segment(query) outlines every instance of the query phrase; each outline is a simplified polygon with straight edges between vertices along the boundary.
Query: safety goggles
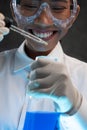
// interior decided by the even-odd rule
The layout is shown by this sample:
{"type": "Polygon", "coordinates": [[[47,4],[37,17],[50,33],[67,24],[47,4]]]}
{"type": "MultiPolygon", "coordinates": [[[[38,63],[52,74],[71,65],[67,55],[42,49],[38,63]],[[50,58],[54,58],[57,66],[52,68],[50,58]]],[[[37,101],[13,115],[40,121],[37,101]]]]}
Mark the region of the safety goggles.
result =
{"type": "Polygon", "coordinates": [[[62,29],[67,27],[68,28],[70,28],[71,24],[70,26],[70,23],[74,18],[76,14],[77,10],[77,0],[72,0],[72,2],[71,6],[68,6],[68,4],[66,4],[68,0],[57,0],[52,2],[53,1],[51,0],[51,2],[40,2],[39,0],[12,0],[12,4],[14,11],[15,14],[18,20],[19,20],[23,23],[21,24],[28,24],[26,23],[30,24],[34,22],[36,18],[37,19],[39,16],[40,18],[41,13],[44,11],[48,17],[49,18],[53,21],[54,25],[58,27],[62,27],[60,28],[62,29]],[[70,10],[70,14],[68,18],[67,17],[63,17],[67,15],[66,9],[69,8],[70,10]],[[61,4],[62,3],[64,4],[61,4]]]}

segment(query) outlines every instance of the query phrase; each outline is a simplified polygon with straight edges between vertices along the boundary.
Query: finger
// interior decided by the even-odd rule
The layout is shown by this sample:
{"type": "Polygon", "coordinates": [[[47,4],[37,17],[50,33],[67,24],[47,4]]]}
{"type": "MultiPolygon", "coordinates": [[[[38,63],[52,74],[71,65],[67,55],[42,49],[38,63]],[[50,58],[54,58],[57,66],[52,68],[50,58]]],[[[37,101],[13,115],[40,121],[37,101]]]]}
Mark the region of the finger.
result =
{"type": "Polygon", "coordinates": [[[42,93],[52,95],[52,93],[51,93],[53,89],[52,87],[44,87],[46,88],[42,87],[38,87],[39,85],[36,81],[35,83],[35,87],[37,88],[33,88],[33,84],[31,82],[31,86],[29,86],[28,90],[29,88],[29,92],[42,93]]]}
{"type": "Polygon", "coordinates": [[[31,70],[30,76],[30,80],[34,80],[44,78],[48,76],[49,76],[50,72],[45,70],[47,69],[44,67],[42,68],[38,68],[32,71],[31,70]]]}
{"type": "Polygon", "coordinates": [[[0,27],[4,27],[5,26],[5,22],[2,20],[0,20],[0,27]]]}
{"type": "Polygon", "coordinates": [[[2,36],[4,35],[0,34],[0,43],[2,41],[4,37],[2,36]]]}
{"type": "Polygon", "coordinates": [[[31,65],[31,69],[33,70],[37,68],[45,66],[49,64],[49,62],[45,59],[47,58],[37,58],[31,65]]]}
{"type": "Polygon", "coordinates": [[[5,17],[1,12],[0,14],[0,20],[4,20],[5,18],[5,17]]]}
{"type": "Polygon", "coordinates": [[[48,76],[48,77],[40,79],[37,79],[30,82],[29,85],[30,90],[34,90],[45,89],[50,88],[54,83],[54,79],[52,79],[52,76],[48,76]]]}
{"type": "Polygon", "coordinates": [[[7,35],[8,34],[10,30],[6,27],[0,27],[0,33],[4,35],[7,35]]]}

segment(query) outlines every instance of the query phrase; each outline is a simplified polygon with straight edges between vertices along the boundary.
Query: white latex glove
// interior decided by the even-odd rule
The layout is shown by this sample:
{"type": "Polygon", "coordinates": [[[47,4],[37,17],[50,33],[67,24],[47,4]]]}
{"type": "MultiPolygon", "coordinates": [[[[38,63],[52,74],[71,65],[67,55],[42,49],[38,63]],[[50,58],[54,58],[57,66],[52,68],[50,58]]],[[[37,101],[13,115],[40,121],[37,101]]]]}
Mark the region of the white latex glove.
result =
{"type": "Polygon", "coordinates": [[[31,90],[31,93],[35,92],[37,96],[38,94],[38,93],[52,98],[59,106],[60,111],[69,114],[73,114],[77,111],[81,104],[82,97],[75,87],[74,86],[68,73],[67,69],[65,65],[56,61],[52,61],[45,58],[38,58],[38,59],[34,61],[31,65],[30,81],[29,86],[29,90],[31,90]]]}
{"type": "Polygon", "coordinates": [[[0,41],[2,41],[5,35],[7,35],[9,32],[9,28],[5,27],[5,23],[4,20],[5,18],[3,14],[1,12],[0,15],[0,41]]]}

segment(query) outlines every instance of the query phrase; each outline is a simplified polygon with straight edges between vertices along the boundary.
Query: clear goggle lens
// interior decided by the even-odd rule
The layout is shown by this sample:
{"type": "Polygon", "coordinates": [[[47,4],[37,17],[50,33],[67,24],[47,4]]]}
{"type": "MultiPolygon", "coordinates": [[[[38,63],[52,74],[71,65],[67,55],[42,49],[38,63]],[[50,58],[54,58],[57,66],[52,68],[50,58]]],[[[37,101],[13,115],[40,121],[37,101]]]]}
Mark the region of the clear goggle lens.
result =
{"type": "Polygon", "coordinates": [[[72,0],[71,9],[69,5],[68,6],[68,2],[67,1],[69,0],[66,0],[66,2],[62,1],[64,0],[59,1],[47,2],[49,3],[45,2],[41,2],[36,0],[35,2],[35,0],[29,1],[31,0],[26,1],[22,0],[12,0],[12,3],[14,11],[19,20],[23,22],[21,23],[26,23],[26,21],[29,25],[29,23],[33,23],[35,19],[39,17],[43,11],[46,13],[47,17],[48,17],[52,20],[55,25],[55,26],[60,27],[61,25],[61,28],[67,28],[65,27],[69,28],[70,26],[69,24],[73,19],[74,18],[77,11],[77,0],[72,0]],[[70,10],[70,13],[68,17],[67,16],[67,10],[70,10]]]}

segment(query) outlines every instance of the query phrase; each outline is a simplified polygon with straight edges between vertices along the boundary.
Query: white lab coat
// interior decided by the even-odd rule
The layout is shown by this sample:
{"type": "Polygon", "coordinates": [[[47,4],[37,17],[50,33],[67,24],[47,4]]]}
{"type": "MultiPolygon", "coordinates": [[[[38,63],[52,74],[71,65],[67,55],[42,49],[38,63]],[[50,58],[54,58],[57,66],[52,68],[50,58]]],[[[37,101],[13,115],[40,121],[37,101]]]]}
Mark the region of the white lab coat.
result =
{"type": "MultiPolygon", "coordinates": [[[[20,122],[20,119],[23,108],[24,103],[25,99],[26,88],[29,81],[28,75],[29,75],[30,70],[29,65],[34,61],[26,55],[24,51],[24,42],[18,49],[14,49],[9,51],[5,51],[0,53],[0,130],[17,130],[20,122]]],[[[80,109],[82,109],[85,119],[87,119],[86,109],[87,107],[87,64],[74,58],[68,56],[64,54],[61,46],[59,42],[58,44],[54,49],[48,56],[54,57],[53,58],[53,59],[57,58],[59,63],[60,61],[66,65],[73,83],[74,83],[77,88],[82,95],[84,96],[84,100],[83,101],[80,109]]],[[[61,116],[60,121],[63,127],[63,129],[61,126],[60,130],[86,130],[87,127],[80,127],[79,123],[76,122],[81,118],[77,119],[77,113],[76,114],[72,116],[65,115],[61,116]]],[[[48,108],[50,112],[51,111],[55,109],[52,101],[51,103],[48,99],[44,100],[46,99],[39,101],[39,107],[40,105],[41,109],[45,109],[48,108]],[[43,103],[44,101],[44,106],[42,105],[43,103]]]]}

